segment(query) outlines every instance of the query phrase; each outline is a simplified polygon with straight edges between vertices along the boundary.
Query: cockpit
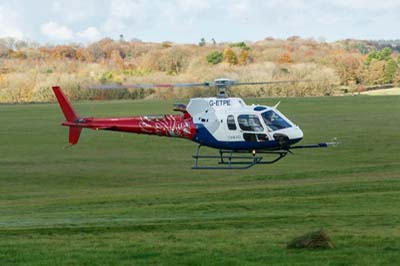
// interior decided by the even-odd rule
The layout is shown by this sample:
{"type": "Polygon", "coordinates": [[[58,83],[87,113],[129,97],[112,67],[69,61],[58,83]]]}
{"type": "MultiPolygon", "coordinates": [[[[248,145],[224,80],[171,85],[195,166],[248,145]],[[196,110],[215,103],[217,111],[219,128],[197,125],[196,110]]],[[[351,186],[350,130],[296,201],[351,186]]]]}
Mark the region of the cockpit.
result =
{"type": "MultiPolygon", "coordinates": [[[[272,110],[269,110],[262,113],[261,117],[269,130],[270,131],[274,131],[292,127],[292,125],[277,113],[272,110]]],[[[263,132],[264,128],[257,114],[240,114],[237,118],[240,129],[244,131],[259,132],[263,132]]],[[[227,121],[232,123],[233,118],[232,116],[231,121],[227,121]]]]}
{"type": "Polygon", "coordinates": [[[257,113],[247,114],[240,114],[235,117],[232,114],[227,116],[227,129],[230,131],[235,131],[239,129],[242,133],[245,141],[258,142],[262,141],[266,141],[271,137],[267,132],[272,132],[292,127],[293,125],[284,117],[273,109],[268,109],[264,107],[262,109],[260,108],[257,113]]]}

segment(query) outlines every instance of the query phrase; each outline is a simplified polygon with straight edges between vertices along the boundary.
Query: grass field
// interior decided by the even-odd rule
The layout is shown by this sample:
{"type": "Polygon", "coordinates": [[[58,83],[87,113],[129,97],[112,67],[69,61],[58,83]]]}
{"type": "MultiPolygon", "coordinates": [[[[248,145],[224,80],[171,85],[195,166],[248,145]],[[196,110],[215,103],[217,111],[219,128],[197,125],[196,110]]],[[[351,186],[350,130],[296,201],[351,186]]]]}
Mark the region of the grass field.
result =
{"type": "MultiPolygon", "coordinates": [[[[280,110],[302,127],[305,134],[304,143],[328,141],[335,137],[342,142],[340,146],[328,149],[298,150],[275,165],[259,166],[243,171],[195,171],[190,169],[193,163],[191,157],[196,145],[186,140],[84,130],[79,145],[68,149],[61,148],[67,143],[67,129],[58,125],[64,119],[57,104],[23,105],[0,105],[0,265],[286,265],[400,265],[400,96],[369,97],[352,97],[301,98],[281,99],[280,110]],[[324,228],[335,242],[336,248],[329,250],[287,250],[285,244],[297,235],[324,228]]],[[[81,102],[75,105],[79,114],[96,116],[170,113],[172,102],[164,101],[81,102]]],[[[246,101],[272,105],[278,99],[259,99],[246,101]]]]}

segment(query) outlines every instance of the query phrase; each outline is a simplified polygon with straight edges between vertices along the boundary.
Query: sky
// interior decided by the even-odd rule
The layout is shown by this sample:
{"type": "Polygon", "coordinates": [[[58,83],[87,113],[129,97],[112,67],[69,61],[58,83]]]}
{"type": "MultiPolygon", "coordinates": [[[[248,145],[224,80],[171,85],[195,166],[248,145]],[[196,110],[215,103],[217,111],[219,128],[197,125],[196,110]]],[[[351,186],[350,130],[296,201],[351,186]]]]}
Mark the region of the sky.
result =
{"type": "Polygon", "coordinates": [[[82,43],[89,43],[105,37],[116,39],[122,34],[126,40],[136,39],[155,42],[170,41],[178,43],[198,43],[202,37],[209,42],[213,37],[217,42],[254,41],[261,40],[267,37],[286,38],[293,35],[330,41],[349,38],[362,39],[400,39],[400,0],[266,0],[58,0],[54,1],[42,0],[0,0],[0,38],[5,37],[33,40],[43,44],[82,43]]]}

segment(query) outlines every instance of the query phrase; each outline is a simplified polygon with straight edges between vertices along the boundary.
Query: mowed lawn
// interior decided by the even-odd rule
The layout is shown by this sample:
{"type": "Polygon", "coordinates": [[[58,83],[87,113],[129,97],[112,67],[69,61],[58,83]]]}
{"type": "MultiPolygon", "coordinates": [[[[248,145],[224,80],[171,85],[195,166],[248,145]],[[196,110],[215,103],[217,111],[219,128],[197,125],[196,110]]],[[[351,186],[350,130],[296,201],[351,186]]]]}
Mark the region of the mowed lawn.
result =
{"type": "MultiPolygon", "coordinates": [[[[193,153],[197,145],[186,140],[99,131],[84,130],[78,146],[62,149],[67,143],[67,129],[58,125],[64,119],[57,104],[17,105],[0,105],[0,265],[252,265],[400,265],[400,96],[367,97],[351,97],[298,98],[282,99],[255,99],[246,101],[270,105],[282,101],[279,109],[303,129],[305,137],[302,143],[314,143],[332,140],[335,136],[342,144],[327,149],[299,150],[274,165],[257,166],[248,170],[232,171],[191,171],[193,153]],[[286,250],[286,243],[296,236],[322,228],[328,232],[337,246],[331,250],[286,250]]],[[[108,102],[85,102],[73,104],[81,116],[117,116],[170,113],[173,101],[112,101],[108,102]]]]}

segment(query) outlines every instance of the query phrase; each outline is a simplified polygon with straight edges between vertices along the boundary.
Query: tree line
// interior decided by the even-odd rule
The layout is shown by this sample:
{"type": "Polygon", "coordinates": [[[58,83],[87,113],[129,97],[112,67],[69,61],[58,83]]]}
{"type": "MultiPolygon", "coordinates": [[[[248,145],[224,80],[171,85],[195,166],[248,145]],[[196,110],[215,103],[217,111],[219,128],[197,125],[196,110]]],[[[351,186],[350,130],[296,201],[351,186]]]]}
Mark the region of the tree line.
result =
{"type": "Polygon", "coordinates": [[[8,38],[0,39],[0,102],[54,101],[49,87],[56,84],[63,86],[73,99],[143,98],[148,97],[166,98],[187,97],[214,93],[209,89],[197,88],[191,90],[175,88],[171,90],[156,89],[149,91],[131,90],[111,92],[93,91],[87,88],[91,85],[113,83],[139,83],[200,82],[221,77],[226,77],[243,81],[295,79],[310,79],[318,81],[305,84],[282,84],[271,86],[234,88],[233,94],[245,97],[276,96],[332,95],[340,92],[341,87],[352,92],[369,85],[400,84],[400,58],[397,50],[384,43],[359,40],[345,40],[334,42],[320,41],[293,36],[284,40],[271,38],[253,42],[217,43],[214,39],[208,43],[204,38],[197,44],[177,44],[172,42],[152,43],[135,40],[130,41],[105,39],[86,45],[79,44],[57,45],[40,45],[34,42],[24,41],[8,38]]]}

